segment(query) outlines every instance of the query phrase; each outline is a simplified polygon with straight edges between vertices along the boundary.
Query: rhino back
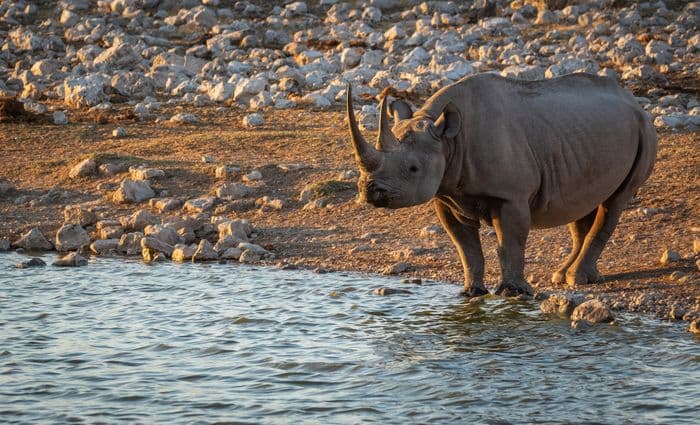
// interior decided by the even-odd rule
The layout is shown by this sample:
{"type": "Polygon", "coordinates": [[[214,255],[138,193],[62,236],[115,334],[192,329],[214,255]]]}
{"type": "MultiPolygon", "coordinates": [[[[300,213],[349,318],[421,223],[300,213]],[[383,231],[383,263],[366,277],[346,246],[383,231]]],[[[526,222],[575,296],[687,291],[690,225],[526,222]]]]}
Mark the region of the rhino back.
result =
{"type": "Polygon", "coordinates": [[[632,169],[639,144],[639,130],[645,115],[632,96],[607,79],[583,75],[573,75],[545,81],[525,82],[491,76],[466,82],[458,87],[456,99],[464,116],[463,130],[456,142],[464,145],[463,169],[461,183],[464,191],[516,202],[530,203],[533,226],[546,227],[564,224],[585,215],[608,198],[618,189],[632,169]]]}

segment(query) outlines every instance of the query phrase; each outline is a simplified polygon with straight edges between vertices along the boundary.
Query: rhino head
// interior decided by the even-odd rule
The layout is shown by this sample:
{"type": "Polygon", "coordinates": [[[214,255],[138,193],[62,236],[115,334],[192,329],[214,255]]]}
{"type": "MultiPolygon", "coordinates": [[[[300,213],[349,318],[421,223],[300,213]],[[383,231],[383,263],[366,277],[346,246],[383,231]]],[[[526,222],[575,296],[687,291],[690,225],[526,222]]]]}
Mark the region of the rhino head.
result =
{"type": "Polygon", "coordinates": [[[375,206],[395,209],[417,205],[428,201],[436,195],[445,173],[446,165],[446,141],[455,137],[461,127],[461,120],[457,111],[449,105],[443,113],[435,120],[425,117],[413,117],[410,108],[405,102],[399,101],[393,104],[395,124],[390,128],[387,100],[386,95],[382,100],[380,109],[379,132],[376,145],[372,146],[362,137],[354,115],[351,88],[348,84],[347,95],[347,111],[352,143],[360,172],[358,187],[361,200],[375,206]]]}

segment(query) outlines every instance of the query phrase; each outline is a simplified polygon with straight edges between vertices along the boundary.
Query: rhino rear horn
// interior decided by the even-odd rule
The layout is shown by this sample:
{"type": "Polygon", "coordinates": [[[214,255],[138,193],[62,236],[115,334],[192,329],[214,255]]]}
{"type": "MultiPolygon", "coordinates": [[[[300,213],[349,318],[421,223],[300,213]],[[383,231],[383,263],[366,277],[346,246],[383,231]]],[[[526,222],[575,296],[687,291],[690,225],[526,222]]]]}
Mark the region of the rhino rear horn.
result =
{"type": "Polygon", "coordinates": [[[379,131],[376,146],[380,151],[389,151],[398,148],[399,143],[391,130],[389,121],[390,119],[388,112],[388,101],[387,96],[384,96],[381,103],[379,121],[379,131]]]}
{"type": "Polygon", "coordinates": [[[413,114],[412,109],[407,101],[401,100],[396,100],[390,104],[390,108],[393,114],[395,122],[399,122],[399,121],[412,118],[413,114]]]}
{"type": "Polygon", "coordinates": [[[356,159],[361,169],[367,172],[371,172],[379,168],[382,158],[381,153],[365,141],[358,127],[355,116],[353,106],[351,85],[348,82],[347,91],[347,107],[348,121],[351,135],[351,139],[355,154],[356,159]]]}

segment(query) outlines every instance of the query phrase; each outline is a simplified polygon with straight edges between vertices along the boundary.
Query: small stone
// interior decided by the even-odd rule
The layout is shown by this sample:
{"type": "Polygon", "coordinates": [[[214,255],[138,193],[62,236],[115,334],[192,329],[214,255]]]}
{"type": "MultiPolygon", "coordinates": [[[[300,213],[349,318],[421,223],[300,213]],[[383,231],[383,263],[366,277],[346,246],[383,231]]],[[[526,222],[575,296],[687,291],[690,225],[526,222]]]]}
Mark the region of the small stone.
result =
{"type": "Polygon", "coordinates": [[[97,166],[96,162],[92,159],[89,158],[84,160],[72,167],[69,173],[69,177],[73,179],[75,178],[84,177],[90,176],[96,173],[97,166]]]}
{"type": "Polygon", "coordinates": [[[681,308],[678,306],[674,304],[671,308],[667,315],[667,317],[671,320],[682,320],[683,316],[685,315],[685,311],[681,308]]]}
{"type": "Polygon", "coordinates": [[[216,197],[207,196],[203,197],[187,200],[183,206],[183,210],[188,213],[200,213],[209,211],[213,209],[216,203],[216,197]]]}
{"type": "Polygon", "coordinates": [[[150,206],[156,209],[161,213],[166,212],[177,210],[181,208],[183,204],[181,200],[176,198],[154,198],[149,200],[149,206],[150,206]]]}
{"type": "Polygon", "coordinates": [[[64,111],[55,111],[52,116],[54,125],[64,125],[68,124],[68,119],[64,111]]]}
{"type": "Polygon", "coordinates": [[[89,226],[97,222],[97,218],[96,214],[89,210],[78,205],[69,205],[64,208],[64,223],[74,223],[84,227],[89,226]]]}
{"type": "Polygon", "coordinates": [[[169,122],[175,124],[196,124],[200,122],[197,116],[191,113],[179,113],[174,115],[170,118],[169,122]]]}
{"type": "Polygon", "coordinates": [[[239,262],[244,263],[256,263],[260,261],[262,257],[261,254],[255,252],[251,250],[250,250],[245,249],[241,254],[239,258],[239,262]]]}
{"type": "Polygon", "coordinates": [[[683,272],[679,271],[675,271],[670,274],[670,279],[674,281],[678,281],[686,275],[683,272]]]}
{"type": "Polygon", "coordinates": [[[140,166],[142,167],[130,167],[129,171],[131,179],[136,180],[148,180],[160,178],[165,176],[165,172],[160,169],[146,167],[140,166]]]}
{"type": "Polygon", "coordinates": [[[233,199],[240,199],[246,197],[250,192],[249,187],[241,183],[235,183],[226,183],[221,186],[215,190],[216,196],[220,198],[233,199]]]}
{"type": "Polygon", "coordinates": [[[90,238],[87,232],[79,224],[69,223],[65,223],[57,232],[55,246],[58,251],[70,251],[79,249],[84,246],[90,244],[90,238]]]}
{"type": "Polygon", "coordinates": [[[142,238],[140,242],[141,248],[161,253],[169,257],[172,255],[173,250],[173,246],[164,242],[157,238],[147,236],[142,238]]]}
{"type": "Polygon", "coordinates": [[[584,302],[577,306],[573,311],[571,317],[573,322],[583,321],[588,322],[593,324],[598,323],[606,323],[611,322],[615,319],[608,307],[598,299],[593,299],[584,302]]]}
{"type": "Polygon", "coordinates": [[[211,243],[208,240],[204,239],[200,241],[197,249],[192,257],[192,262],[207,261],[213,261],[218,259],[218,253],[214,249],[211,243]]]}
{"type": "Polygon", "coordinates": [[[30,260],[18,263],[14,267],[22,269],[26,268],[35,267],[45,266],[46,264],[42,259],[35,257],[34,257],[30,259],[30,260]]]}
{"type": "Polygon", "coordinates": [[[352,255],[356,254],[360,252],[365,252],[371,250],[371,249],[369,246],[365,245],[358,245],[358,246],[351,248],[348,252],[348,254],[352,255]]]}
{"type": "Polygon", "coordinates": [[[262,175],[260,171],[256,170],[253,170],[248,173],[242,177],[242,181],[247,182],[258,181],[262,179],[262,175]]]}
{"type": "Polygon", "coordinates": [[[238,240],[243,241],[248,241],[250,236],[252,232],[252,227],[248,221],[244,219],[237,219],[218,224],[217,229],[219,233],[219,240],[226,238],[228,236],[232,236],[238,240]]]}
{"type": "Polygon", "coordinates": [[[402,273],[410,269],[411,265],[405,262],[398,262],[390,266],[388,266],[384,269],[383,274],[388,275],[394,275],[402,273]]]}
{"type": "Polygon", "coordinates": [[[700,335],[700,318],[695,318],[690,322],[689,327],[689,332],[693,333],[697,335],[700,335]]]}
{"type": "Polygon", "coordinates": [[[129,256],[138,255],[141,251],[141,240],[143,237],[143,232],[130,232],[122,235],[119,241],[117,250],[121,253],[129,256]]]}
{"type": "Polygon", "coordinates": [[[112,137],[115,138],[122,138],[127,136],[127,131],[122,127],[118,127],[112,131],[112,137]]]}
{"type": "Polygon", "coordinates": [[[124,218],[123,216],[120,220],[121,224],[125,229],[133,231],[143,231],[146,226],[160,223],[160,219],[155,215],[144,209],[136,210],[131,216],[124,218]]]}
{"type": "Polygon", "coordinates": [[[155,193],[151,188],[149,182],[146,180],[134,180],[127,178],[122,181],[119,188],[115,192],[113,195],[114,202],[119,203],[139,203],[149,199],[155,197],[155,193]]]}
{"type": "Polygon", "coordinates": [[[215,177],[221,179],[236,177],[241,171],[240,167],[233,166],[229,165],[225,165],[216,167],[215,172],[215,177]]]}
{"type": "Polygon", "coordinates": [[[207,164],[215,163],[216,161],[214,157],[206,155],[205,155],[201,157],[201,162],[207,164]]]}
{"type": "Polygon", "coordinates": [[[90,250],[95,254],[100,255],[108,254],[109,253],[116,252],[119,244],[119,239],[115,238],[109,239],[103,239],[94,241],[90,246],[90,250]]]}
{"type": "Polygon", "coordinates": [[[264,120],[262,116],[261,115],[257,113],[253,113],[248,115],[243,118],[243,125],[246,127],[256,127],[260,126],[264,124],[264,120]]]}
{"type": "Polygon", "coordinates": [[[243,252],[240,248],[234,247],[225,250],[221,253],[220,258],[223,259],[235,260],[239,260],[243,252]]]}
{"type": "Polygon", "coordinates": [[[190,245],[178,244],[174,246],[172,254],[172,260],[177,262],[181,262],[190,261],[194,255],[198,248],[198,246],[194,244],[190,245]]]}
{"type": "Polygon", "coordinates": [[[576,306],[574,300],[566,296],[553,294],[549,296],[546,300],[541,303],[540,307],[541,311],[545,314],[554,314],[559,315],[565,317],[569,317],[573,312],[576,306]]]}
{"type": "Polygon", "coordinates": [[[412,292],[408,290],[404,289],[390,288],[386,287],[382,287],[380,288],[376,288],[373,290],[373,294],[382,296],[386,296],[400,294],[412,294],[412,292]]]}
{"type": "Polygon", "coordinates": [[[435,225],[430,225],[421,229],[420,233],[420,237],[426,239],[433,238],[437,236],[438,235],[445,233],[444,229],[442,227],[435,225]]]}
{"type": "Polygon", "coordinates": [[[52,266],[65,267],[79,267],[88,265],[88,260],[76,252],[71,252],[57,260],[53,262],[52,266]]]}
{"type": "Polygon", "coordinates": [[[674,262],[677,262],[681,260],[681,257],[679,253],[675,251],[668,249],[666,249],[662,254],[662,255],[660,259],[660,263],[664,265],[674,262]]]}

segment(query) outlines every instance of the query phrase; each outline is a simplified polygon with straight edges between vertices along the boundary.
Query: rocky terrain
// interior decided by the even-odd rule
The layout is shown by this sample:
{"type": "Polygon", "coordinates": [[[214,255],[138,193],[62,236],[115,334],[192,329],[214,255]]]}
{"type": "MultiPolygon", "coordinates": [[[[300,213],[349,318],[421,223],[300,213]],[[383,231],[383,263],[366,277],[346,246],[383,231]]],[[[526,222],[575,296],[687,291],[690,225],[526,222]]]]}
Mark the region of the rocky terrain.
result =
{"type": "MultiPolygon", "coordinates": [[[[406,275],[410,284],[424,278],[460,281],[462,272],[453,249],[428,206],[392,212],[374,209],[354,202],[356,174],[341,110],[347,82],[353,83],[359,121],[364,131],[376,129],[377,99],[386,94],[418,104],[442,86],[476,73],[492,72],[518,79],[552,78],[577,71],[613,77],[633,91],[660,131],[659,163],[653,176],[625,215],[600,263],[606,284],[572,289],[599,298],[615,310],[643,311],[674,319],[692,320],[700,314],[698,191],[700,104],[697,99],[700,77],[700,4],[692,2],[561,1],[397,1],[393,0],[296,2],[128,0],[103,1],[0,1],[0,249],[54,250],[72,254],[56,265],[84,265],[84,255],[140,255],[147,261],[237,261],[406,275]]],[[[573,290],[548,284],[548,275],[566,253],[568,242],[565,228],[533,232],[528,249],[529,280],[542,292],[573,290]]],[[[482,229],[491,283],[496,281],[492,230],[482,229]]]]}

